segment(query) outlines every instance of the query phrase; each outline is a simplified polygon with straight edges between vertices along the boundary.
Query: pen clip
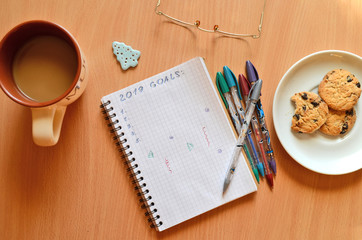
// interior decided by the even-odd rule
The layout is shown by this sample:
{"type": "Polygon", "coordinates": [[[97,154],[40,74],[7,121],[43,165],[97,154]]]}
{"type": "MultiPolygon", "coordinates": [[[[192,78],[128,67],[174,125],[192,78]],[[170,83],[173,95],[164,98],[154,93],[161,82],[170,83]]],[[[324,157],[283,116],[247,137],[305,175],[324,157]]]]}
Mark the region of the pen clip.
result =
{"type": "Polygon", "coordinates": [[[229,67],[225,66],[223,68],[224,75],[229,88],[236,86],[237,88],[238,96],[241,101],[242,99],[241,91],[239,85],[239,84],[236,77],[232,71],[231,71],[229,67]]]}
{"type": "Polygon", "coordinates": [[[229,90],[226,83],[224,78],[221,72],[217,72],[216,77],[216,85],[219,93],[227,109],[229,108],[228,104],[223,94],[225,92],[229,92],[229,90]]]}
{"type": "Polygon", "coordinates": [[[256,105],[257,110],[258,112],[259,118],[261,118],[265,117],[263,109],[261,103],[261,101],[259,100],[256,105]]]}

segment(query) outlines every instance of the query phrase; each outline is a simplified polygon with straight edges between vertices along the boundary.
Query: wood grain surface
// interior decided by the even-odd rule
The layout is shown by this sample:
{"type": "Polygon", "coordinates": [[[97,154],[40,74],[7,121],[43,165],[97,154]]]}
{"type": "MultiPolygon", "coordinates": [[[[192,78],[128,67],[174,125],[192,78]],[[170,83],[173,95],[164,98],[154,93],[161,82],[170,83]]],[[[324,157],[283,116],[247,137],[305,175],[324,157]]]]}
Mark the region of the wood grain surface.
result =
{"type": "MultiPolygon", "coordinates": [[[[262,35],[259,39],[234,39],[201,32],[194,28],[183,27],[168,21],[154,12],[157,0],[111,0],[107,1],[95,0],[80,1],[62,0],[2,0],[0,10],[0,38],[15,25],[28,20],[41,19],[55,22],[67,28],[77,39],[86,57],[89,68],[89,83],[82,97],[67,108],[59,143],[53,147],[38,147],[32,141],[30,110],[11,101],[4,93],[0,92],[0,239],[341,239],[362,239],[362,170],[345,175],[331,176],[315,173],[305,168],[292,159],[282,147],[273,128],[272,105],[275,90],[284,73],[299,59],[316,51],[331,49],[343,50],[362,55],[362,1],[356,0],[267,0],[262,35]],[[191,59],[196,56],[204,57],[212,78],[227,64],[236,74],[245,72],[245,60],[251,60],[264,81],[262,95],[263,104],[275,151],[278,170],[273,191],[269,188],[265,180],[261,181],[257,192],[232,202],[160,233],[150,228],[124,166],[117,151],[99,108],[101,97],[191,59]],[[138,67],[123,71],[112,52],[112,41],[123,42],[142,52],[138,67]]],[[[263,2],[259,0],[234,0],[224,1],[189,0],[179,1],[163,0],[160,9],[173,16],[189,22],[200,20],[202,27],[211,28],[216,24],[225,31],[241,33],[256,33],[263,2]]]]}

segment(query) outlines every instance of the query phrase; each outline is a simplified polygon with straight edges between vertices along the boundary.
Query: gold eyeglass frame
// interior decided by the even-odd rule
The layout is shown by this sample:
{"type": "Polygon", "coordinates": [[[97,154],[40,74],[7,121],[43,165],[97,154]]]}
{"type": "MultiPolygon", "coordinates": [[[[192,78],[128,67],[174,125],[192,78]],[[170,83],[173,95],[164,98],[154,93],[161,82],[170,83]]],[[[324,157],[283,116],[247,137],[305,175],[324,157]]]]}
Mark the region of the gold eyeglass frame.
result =
{"type": "Polygon", "coordinates": [[[260,38],[261,34],[262,26],[263,22],[264,12],[266,4],[266,0],[264,0],[264,3],[263,8],[261,13],[260,22],[258,28],[258,34],[242,34],[232,33],[220,30],[218,25],[214,25],[214,27],[212,30],[208,29],[201,28],[200,26],[200,22],[201,21],[197,20],[193,23],[186,22],[170,16],[163,12],[159,10],[158,9],[161,4],[161,0],[158,0],[155,10],[156,14],[161,15],[165,17],[170,20],[182,25],[190,26],[194,27],[194,26],[198,29],[205,32],[212,33],[218,33],[229,37],[242,38],[250,37],[254,39],[260,38]]]}

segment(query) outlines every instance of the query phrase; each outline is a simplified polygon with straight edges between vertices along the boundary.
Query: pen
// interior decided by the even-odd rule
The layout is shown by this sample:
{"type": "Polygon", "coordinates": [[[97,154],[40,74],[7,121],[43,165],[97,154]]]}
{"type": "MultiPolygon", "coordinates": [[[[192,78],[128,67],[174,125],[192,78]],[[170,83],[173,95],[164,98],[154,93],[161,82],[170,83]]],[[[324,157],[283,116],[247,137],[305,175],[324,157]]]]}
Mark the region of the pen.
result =
{"type": "MultiPolygon", "coordinates": [[[[258,144],[258,148],[261,155],[261,159],[263,160],[265,173],[267,180],[271,187],[273,187],[273,177],[268,165],[267,159],[263,144],[263,141],[259,127],[257,117],[256,119],[255,113],[252,114],[251,123],[254,133],[254,135],[258,144]]],[[[243,94],[245,94],[249,92],[249,87],[247,83],[247,80],[242,75],[239,77],[240,81],[240,85],[242,86],[243,94]]],[[[259,102],[259,101],[260,100],[256,101],[259,102]]]]}
{"type": "MultiPolygon", "coordinates": [[[[233,72],[226,66],[224,66],[223,69],[224,74],[226,81],[227,84],[229,88],[236,107],[240,121],[243,123],[245,122],[244,117],[245,119],[245,112],[243,107],[241,103],[242,99],[240,88],[237,80],[233,72]]],[[[254,145],[254,142],[251,136],[251,132],[250,127],[247,133],[247,138],[245,142],[249,149],[251,148],[252,149],[251,153],[250,151],[254,165],[258,167],[257,168],[262,176],[263,178],[264,176],[264,172],[263,165],[259,160],[257,152],[254,145]]]]}
{"type": "MultiPolygon", "coordinates": [[[[228,109],[232,119],[233,123],[237,130],[238,134],[240,134],[241,130],[241,124],[238,120],[234,105],[232,101],[231,102],[230,90],[221,72],[218,72],[216,76],[216,83],[217,87],[227,109],[228,109]]],[[[259,176],[258,171],[255,166],[249,150],[247,145],[243,143],[243,149],[248,159],[251,166],[253,172],[258,183],[259,183],[259,176]]]]}
{"type": "MultiPolygon", "coordinates": [[[[276,173],[276,163],[275,161],[273,149],[271,143],[270,135],[266,124],[264,112],[262,106],[260,99],[257,104],[257,112],[259,119],[259,121],[264,138],[264,142],[266,145],[268,161],[270,167],[274,173],[275,175],[276,173]]],[[[249,61],[246,62],[246,67],[248,78],[251,83],[257,81],[259,78],[258,73],[253,64],[249,61]]]]}
{"type": "MultiPolygon", "coordinates": [[[[248,99],[248,95],[250,91],[250,86],[249,88],[248,82],[242,74],[243,79],[241,80],[239,74],[239,86],[241,86],[241,91],[244,98],[246,100],[248,99]]],[[[263,164],[259,161],[258,153],[254,145],[253,143],[252,148],[255,155],[256,163],[260,174],[264,177],[265,173],[263,164]]],[[[250,142],[252,142],[251,131],[249,128],[247,137],[251,139],[250,142]]],[[[247,108],[247,103],[245,100],[245,104],[247,108]]]]}
{"type": "Polygon", "coordinates": [[[259,121],[264,138],[264,142],[266,145],[266,147],[267,151],[266,151],[268,158],[268,162],[272,170],[276,175],[276,162],[275,162],[273,149],[271,143],[269,132],[265,121],[265,117],[263,109],[260,101],[256,104],[259,121]]]}
{"type": "Polygon", "coordinates": [[[258,167],[257,168],[259,172],[259,173],[263,178],[265,175],[264,171],[264,167],[263,165],[259,160],[258,154],[256,149],[254,145],[254,142],[252,138],[252,132],[250,128],[250,126],[247,132],[246,140],[245,140],[247,144],[251,147],[254,158],[253,157],[254,165],[258,167]]]}
{"type": "Polygon", "coordinates": [[[220,94],[223,100],[225,105],[229,112],[234,125],[235,126],[238,133],[239,134],[241,130],[241,122],[239,121],[237,112],[234,105],[232,101],[232,97],[230,93],[230,90],[221,72],[217,72],[216,79],[216,84],[220,94]]]}
{"type": "Polygon", "coordinates": [[[235,172],[236,167],[238,162],[241,149],[242,145],[244,142],[246,135],[251,119],[251,117],[255,109],[256,104],[259,99],[262,85],[262,81],[260,78],[254,85],[251,90],[249,95],[250,99],[248,100],[249,104],[249,106],[245,116],[245,121],[242,127],[241,132],[237,140],[232,156],[231,161],[228,168],[227,167],[227,172],[224,180],[223,189],[224,194],[229,185],[235,172]]]}

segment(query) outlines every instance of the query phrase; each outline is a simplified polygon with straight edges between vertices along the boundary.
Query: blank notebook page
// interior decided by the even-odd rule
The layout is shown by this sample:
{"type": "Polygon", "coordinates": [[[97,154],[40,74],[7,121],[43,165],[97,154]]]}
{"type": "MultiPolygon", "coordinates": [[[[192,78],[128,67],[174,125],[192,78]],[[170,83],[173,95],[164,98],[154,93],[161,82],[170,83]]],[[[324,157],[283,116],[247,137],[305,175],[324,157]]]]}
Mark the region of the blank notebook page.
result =
{"type": "Polygon", "coordinates": [[[157,209],[153,214],[154,222],[159,232],[256,190],[256,185],[242,154],[234,177],[226,193],[222,193],[224,180],[236,139],[224,109],[202,58],[197,57],[171,69],[102,98],[103,103],[110,101],[110,105],[114,109],[107,114],[116,114],[117,124],[113,127],[122,126],[118,133],[125,133],[123,138],[128,140],[122,145],[127,148],[126,152],[132,154],[129,159],[134,158],[134,172],[141,171],[137,178],[143,177],[139,184],[147,183],[141,191],[148,190],[144,197],[148,202],[150,212],[157,209]]]}

